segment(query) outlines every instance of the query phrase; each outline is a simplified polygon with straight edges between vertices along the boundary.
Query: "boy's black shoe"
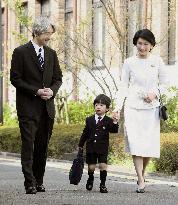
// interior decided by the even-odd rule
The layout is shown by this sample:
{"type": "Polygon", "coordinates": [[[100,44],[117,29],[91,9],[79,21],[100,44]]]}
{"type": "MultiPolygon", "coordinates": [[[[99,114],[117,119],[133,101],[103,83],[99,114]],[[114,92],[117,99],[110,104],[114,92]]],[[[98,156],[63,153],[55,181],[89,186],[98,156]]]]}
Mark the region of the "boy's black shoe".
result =
{"type": "Polygon", "coordinates": [[[30,186],[26,188],[26,194],[36,194],[37,192],[36,187],[32,186],[30,186]]]}
{"type": "Polygon", "coordinates": [[[93,187],[93,184],[94,180],[89,179],[87,180],[86,189],[90,191],[91,191],[93,187]]]}
{"type": "Polygon", "coordinates": [[[108,191],[105,185],[100,184],[100,192],[103,193],[108,193],[108,191]]]}

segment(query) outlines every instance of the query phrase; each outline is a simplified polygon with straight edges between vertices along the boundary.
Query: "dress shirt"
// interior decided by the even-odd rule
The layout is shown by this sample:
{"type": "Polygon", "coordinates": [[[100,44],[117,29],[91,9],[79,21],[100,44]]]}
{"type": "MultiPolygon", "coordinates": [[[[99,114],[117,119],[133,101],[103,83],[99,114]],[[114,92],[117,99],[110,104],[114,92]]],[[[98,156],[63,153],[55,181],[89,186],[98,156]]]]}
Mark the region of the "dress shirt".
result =
{"type": "Polygon", "coordinates": [[[39,49],[41,48],[41,55],[44,61],[44,49],[42,45],[40,48],[40,46],[36,44],[32,39],[31,41],[32,43],[34,48],[37,55],[38,57],[39,53],[39,49]]]}
{"type": "MultiPolygon", "coordinates": [[[[98,120],[99,115],[95,114],[95,119],[97,125],[99,118],[98,120]]],[[[101,115],[103,116],[99,116],[101,117],[100,122],[104,117],[106,115],[101,115]]]]}

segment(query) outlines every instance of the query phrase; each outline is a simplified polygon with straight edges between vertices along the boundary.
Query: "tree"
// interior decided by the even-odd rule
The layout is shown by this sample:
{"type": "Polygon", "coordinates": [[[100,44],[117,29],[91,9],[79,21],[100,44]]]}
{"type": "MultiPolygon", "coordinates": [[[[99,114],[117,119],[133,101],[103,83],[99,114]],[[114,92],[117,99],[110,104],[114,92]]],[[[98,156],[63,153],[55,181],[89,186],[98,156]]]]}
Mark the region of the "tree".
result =
{"type": "MultiPolygon", "coordinates": [[[[118,89],[119,71],[125,58],[132,52],[133,48],[131,40],[132,40],[133,34],[141,26],[149,28],[152,24],[149,12],[143,12],[147,9],[147,1],[138,0],[133,2],[126,0],[98,0],[96,5],[91,5],[86,15],[81,17],[79,22],[75,22],[65,21],[65,24],[58,27],[51,44],[57,51],[61,66],[64,73],[71,73],[74,79],[74,86],[67,92],[67,99],[75,90],[75,96],[78,91],[81,84],[85,88],[86,92],[96,95],[96,91],[92,89],[86,82],[85,75],[91,77],[100,91],[98,91],[109,95],[114,100],[118,89]],[[94,19],[96,16],[96,8],[101,8],[103,15],[105,27],[105,41],[103,44],[105,56],[102,55],[100,49],[96,48],[93,41],[93,35],[97,31],[93,29],[94,25],[94,19]],[[117,71],[113,73],[113,67],[114,63],[117,67],[117,71]],[[133,16],[137,20],[133,23],[133,16]],[[99,61],[101,66],[97,66],[99,61]],[[85,74],[81,75],[84,70],[85,74]],[[122,14],[118,12],[120,10],[122,14]]],[[[30,33],[31,23],[31,17],[25,15],[23,8],[23,4],[22,0],[4,0],[15,13],[19,23],[25,25],[30,33]]],[[[168,28],[171,28],[172,23],[175,22],[174,7],[172,6],[175,0],[171,0],[170,3],[168,12],[172,13],[170,18],[168,28]]],[[[15,35],[19,37],[19,42],[22,43],[27,40],[24,36],[14,32],[15,35]]],[[[166,33],[158,44],[161,44],[167,41],[167,35],[166,33]]]]}

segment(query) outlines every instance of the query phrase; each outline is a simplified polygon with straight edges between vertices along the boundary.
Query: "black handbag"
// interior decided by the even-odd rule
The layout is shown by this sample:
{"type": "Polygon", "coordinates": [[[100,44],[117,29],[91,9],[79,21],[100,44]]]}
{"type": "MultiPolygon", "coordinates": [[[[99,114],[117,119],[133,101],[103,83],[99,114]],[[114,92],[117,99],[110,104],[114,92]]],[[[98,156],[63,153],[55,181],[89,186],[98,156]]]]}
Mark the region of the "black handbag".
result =
{"type": "Polygon", "coordinates": [[[82,177],[84,165],[83,152],[83,151],[79,149],[77,156],[77,158],[73,160],[73,163],[69,172],[69,176],[70,184],[78,185],[78,184],[80,181],[82,177]]]}
{"type": "Polygon", "coordinates": [[[168,115],[166,106],[162,105],[160,105],[160,111],[159,109],[160,117],[160,118],[164,120],[165,122],[168,118],[168,115]]]}
{"type": "Polygon", "coordinates": [[[167,108],[164,104],[163,106],[163,103],[160,91],[158,88],[159,92],[160,98],[159,97],[160,103],[159,111],[160,119],[161,119],[165,121],[168,119],[168,113],[167,108]]]}

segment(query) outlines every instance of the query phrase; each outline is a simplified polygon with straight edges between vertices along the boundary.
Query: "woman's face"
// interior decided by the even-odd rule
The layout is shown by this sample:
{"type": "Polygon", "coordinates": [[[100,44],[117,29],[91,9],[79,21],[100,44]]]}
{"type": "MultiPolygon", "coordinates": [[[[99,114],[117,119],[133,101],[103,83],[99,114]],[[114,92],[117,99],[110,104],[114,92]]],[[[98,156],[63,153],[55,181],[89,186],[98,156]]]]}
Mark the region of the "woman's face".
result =
{"type": "Polygon", "coordinates": [[[142,38],[139,38],[137,41],[136,48],[137,46],[138,55],[143,58],[143,57],[147,57],[147,55],[148,55],[150,51],[153,47],[150,42],[149,42],[146,40],[142,38]]]}

